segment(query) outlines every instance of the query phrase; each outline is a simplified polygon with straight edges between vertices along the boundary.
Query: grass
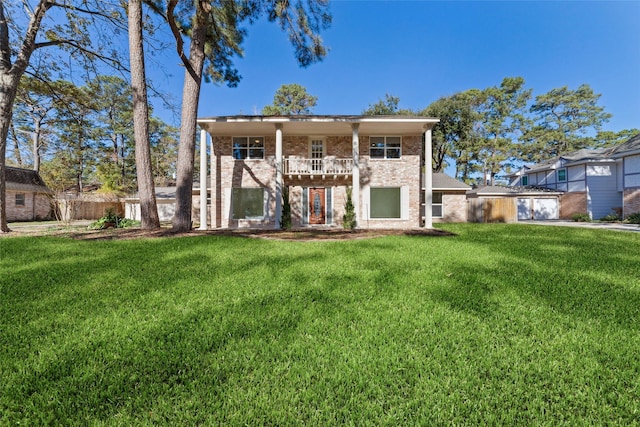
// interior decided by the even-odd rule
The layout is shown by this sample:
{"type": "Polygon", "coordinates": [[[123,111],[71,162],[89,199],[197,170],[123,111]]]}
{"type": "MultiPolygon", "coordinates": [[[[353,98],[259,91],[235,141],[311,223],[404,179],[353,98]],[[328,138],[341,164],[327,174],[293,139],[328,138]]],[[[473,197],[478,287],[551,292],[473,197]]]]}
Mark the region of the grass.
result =
{"type": "Polygon", "coordinates": [[[58,237],[0,238],[0,424],[111,425],[177,424],[284,425],[475,425],[640,424],[640,275],[640,234],[585,229],[535,226],[462,224],[442,226],[458,235],[453,237],[392,236],[367,240],[328,242],[277,241],[216,236],[115,241],[79,241],[58,237]]]}

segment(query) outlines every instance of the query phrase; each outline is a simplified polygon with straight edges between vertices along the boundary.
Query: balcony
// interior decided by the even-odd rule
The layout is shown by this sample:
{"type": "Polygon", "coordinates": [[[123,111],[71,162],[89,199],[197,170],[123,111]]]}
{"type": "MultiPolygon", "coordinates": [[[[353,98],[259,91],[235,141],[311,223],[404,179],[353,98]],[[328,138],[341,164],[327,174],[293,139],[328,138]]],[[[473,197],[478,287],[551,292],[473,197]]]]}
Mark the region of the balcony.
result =
{"type": "Polygon", "coordinates": [[[352,175],[353,165],[353,158],[337,158],[330,156],[320,159],[314,159],[291,156],[283,160],[283,168],[284,174],[290,178],[296,176],[299,178],[303,177],[311,177],[309,178],[319,177],[326,178],[328,175],[334,178],[341,177],[348,177],[352,175]]]}

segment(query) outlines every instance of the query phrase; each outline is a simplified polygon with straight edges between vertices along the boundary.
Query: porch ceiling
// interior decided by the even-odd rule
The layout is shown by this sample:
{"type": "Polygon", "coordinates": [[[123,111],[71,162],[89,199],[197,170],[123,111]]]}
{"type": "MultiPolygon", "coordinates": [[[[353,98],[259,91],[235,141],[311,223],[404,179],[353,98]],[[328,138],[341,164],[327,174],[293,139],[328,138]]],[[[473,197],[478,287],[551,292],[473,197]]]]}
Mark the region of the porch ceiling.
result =
{"type": "Polygon", "coordinates": [[[351,124],[360,123],[359,135],[412,135],[421,134],[438,123],[440,119],[415,116],[221,116],[198,119],[198,124],[210,134],[217,136],[228,136],[239,135],[258,136],[275,134],[276,124],[283,124],[283,135],[308,136],[308,135],[321,136],[352,135],[351,124]]]}

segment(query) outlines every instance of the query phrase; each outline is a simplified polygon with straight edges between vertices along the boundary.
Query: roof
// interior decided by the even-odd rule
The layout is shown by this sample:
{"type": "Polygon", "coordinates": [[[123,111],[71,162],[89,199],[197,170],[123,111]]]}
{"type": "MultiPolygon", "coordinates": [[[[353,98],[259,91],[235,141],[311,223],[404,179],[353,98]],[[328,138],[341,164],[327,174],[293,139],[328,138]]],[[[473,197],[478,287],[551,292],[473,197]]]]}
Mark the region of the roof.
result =
{"type": "Polygon", "coordinates": [[[22,191],[49,192],[50,191],[42,179],[37,171],[28,169],[6,166],[5,173],[6,190],[22,191]]]}
{"type": "Polygon", "coordinates": [[[529,170],[526,172],[532,172],[550,169],[559,161],[563,160],[570,164],[575,164],[584,162],[603,161],[609,160],[610,156],[611,148],[602,148],[598,149],[583,149],[563,154],[543,162],[529,166],[529,170]]]}
{"type": "Polygon", "coordinates": [[[558,195],[563,193],[562,191],[554,190],[543,187],[531,186],[510,187],[506,186],[492,185],[494,186],[484,186],[475,188],[467,192],[467,196],[507,196],[530,195],[539,195],[543,194],[550,195],[558,195]]]}
{"type": "Polygon", "coordinates": [[[468,190],[472,187],[466,184],[443,173],[432,173],[432,186],[433,190],[468,190]]]}
{"type": "Polygon", "coordinates": [[[414,134],[420,134],[429,129],[439,122],[439,119],[419,116],[404,116],[400,115],[378,116],[346,115],[311,115],[277,116],[238,115],[234,116],[219,116],[200,118],[196,121],[200,126],[212,135],[229,136],[245,134],[250,132],[260,135],[275,133],[275,125],[282,125],[284,135],[297,135],[301,136],[316,135],[351,135],[353,124],[359,124],[359,134],[397,134],[401,135],[414,134]]]}
{"type": "Polygon", "coordinates": [[[629,155],[637,153],[640,153],[640,133],[630,139],[626,142],[613,148],[610,153],[611,157],[620,157],[625,155],[629,155]]]}

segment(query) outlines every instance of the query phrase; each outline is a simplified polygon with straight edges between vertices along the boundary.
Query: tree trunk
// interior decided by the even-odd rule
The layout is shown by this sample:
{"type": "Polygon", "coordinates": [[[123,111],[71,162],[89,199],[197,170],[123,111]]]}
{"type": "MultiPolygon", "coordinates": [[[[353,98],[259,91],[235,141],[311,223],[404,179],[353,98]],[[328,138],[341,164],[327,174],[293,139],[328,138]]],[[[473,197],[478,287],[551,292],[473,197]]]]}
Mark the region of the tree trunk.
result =
{"type": "Polygon", "coordinates": [[[135,149],[136,168],[141,217],[141,228],[146,229],[160,228],[160,223],[157,208],[150,153],[149,120],[142,31],[142,5],[141,0],[130,0],[128,5],[129,39],[131,75],[131,83],[133,95],[133,114],[135,149]]]}
{"type": "Polygon", "coordinates": [[[13,66],[11,59],[11,47],[8,21],[6,17],[4,1],[0,0],[0,233],[10,232],[7,222],[6,201],[6,146],[9,128],[12,117],[12,109],[20,79],[28,65],[30,57],[36,47],[35,40],[41,22],[47,10],[55,4],[47,0],[40,0],[32,9],[30,22],[21,45],[18,50],[17,58],[13,66]]]}
{"type": "Polygon", "coordinates": [[[13,103],[15,99],[19,80],[19,76],[13,73],[4,71],[0,73],[0,233],[10,232],[7,222],[6,195],[6,165],[5,161],[6,157],[6,145],[9,128],[11,124],[13,103]]]}
{"type": "Polygon", "coordinates": [[[196,133],[197,123],[197,115],[205,54],[204,55],[206,23],[201,3],[197,2],[197,9],[192,36],[190,42],[189,61],[190,67],[186,67],[183,91],[180,137],[178,151],[177,174],[176,204],[175,215],[173,219],[173,231],[186,231],[191,229],[192,193],[196,133]]]}
{"type": "Polygon", "coordinates": [[[42,129],[41,125],[42,119],[35,120],[35,125],[32,133],[31,134],[32,139],[33,161],[33,170],[39,173],[41,161],[41,155],[40,151],[41,147],[41,135],[42,129]]]}

